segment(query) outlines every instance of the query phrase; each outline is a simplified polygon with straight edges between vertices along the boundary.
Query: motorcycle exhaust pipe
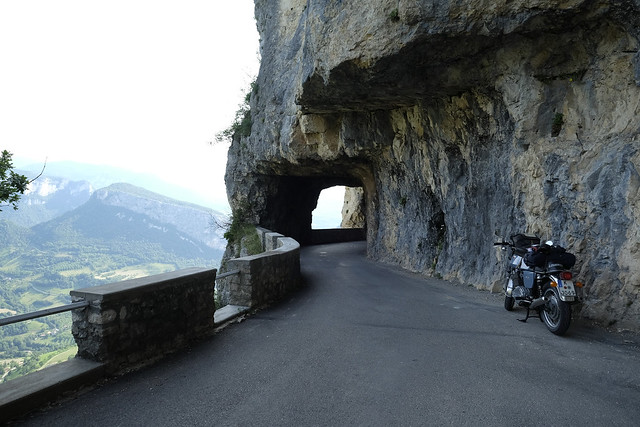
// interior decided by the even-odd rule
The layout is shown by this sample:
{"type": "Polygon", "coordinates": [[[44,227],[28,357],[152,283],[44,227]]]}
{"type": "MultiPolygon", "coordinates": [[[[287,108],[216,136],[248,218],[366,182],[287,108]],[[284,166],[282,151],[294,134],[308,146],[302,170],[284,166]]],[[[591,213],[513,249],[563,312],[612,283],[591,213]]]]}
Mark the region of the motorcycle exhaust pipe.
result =
{"type": "Polygon", "coordinates": [[[547,298],[543,297],[539,298],[538,298],[532,301],[529,307],[529,309],[534,309],[545,304],[548,300],[547,298]]]}

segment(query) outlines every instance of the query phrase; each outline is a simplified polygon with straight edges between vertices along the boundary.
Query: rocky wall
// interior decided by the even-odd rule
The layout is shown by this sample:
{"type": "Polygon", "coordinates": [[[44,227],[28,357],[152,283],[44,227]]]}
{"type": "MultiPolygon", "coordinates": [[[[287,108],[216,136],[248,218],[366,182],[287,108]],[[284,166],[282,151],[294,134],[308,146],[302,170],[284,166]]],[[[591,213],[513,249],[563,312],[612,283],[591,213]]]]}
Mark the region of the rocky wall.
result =
{"type": "Polygon", "coordinates": [[[343,205],[341,213],[342,219],[340,226],[342,228],[366,228],[365,205],[364,190],[360,187],[345,187],[345,192],[343,205]]]}
{"type": "Polygon", "coordinates": [[[250,204],[255,222],[304,241],[320,189],[339,184],[362,188],[369,257],[491,290],[501,289],[504,257],[491,243],[516,232],[534,233],[565,246],[579,257],[575,272],[587,285],[587,299],[580,315],[623,328],[640,329],[640,229],[639,220],[640,162],[640,1],[479,1],[401,1],[375,0],[369,2],[318,0],[282,0],[278,3],[256,0],[256,16],[261,38],[262,65],[251,101],[253,124],[251,136],[235,139],[230,149],[226,181],[231,205],[250,204]]]}

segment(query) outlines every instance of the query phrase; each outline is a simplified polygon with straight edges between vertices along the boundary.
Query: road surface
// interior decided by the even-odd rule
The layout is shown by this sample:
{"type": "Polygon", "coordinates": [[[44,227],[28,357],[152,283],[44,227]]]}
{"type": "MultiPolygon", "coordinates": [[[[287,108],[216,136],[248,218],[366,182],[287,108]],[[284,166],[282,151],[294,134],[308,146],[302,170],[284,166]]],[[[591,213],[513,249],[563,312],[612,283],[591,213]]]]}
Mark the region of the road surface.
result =
{"type": "Polygon", "coordinates": [[[575,323],[565,338],[552,335],[537,318],[521,324],[524,311],[505,312],[501,296],[416,275],[366,259],[364,242],[303,248],[302,263],[305,286],[284,301],[253,314],[200,343],[153,366],[107,382],[86,393],[22,420],[26,425],[55,425],[128,426],[132,425],[181,426],[207,425],[224,426],[415,426],[419,425],[568,426],[640,426],[640,344],[633,335],[610,334],[585,324],[575,323]]]}

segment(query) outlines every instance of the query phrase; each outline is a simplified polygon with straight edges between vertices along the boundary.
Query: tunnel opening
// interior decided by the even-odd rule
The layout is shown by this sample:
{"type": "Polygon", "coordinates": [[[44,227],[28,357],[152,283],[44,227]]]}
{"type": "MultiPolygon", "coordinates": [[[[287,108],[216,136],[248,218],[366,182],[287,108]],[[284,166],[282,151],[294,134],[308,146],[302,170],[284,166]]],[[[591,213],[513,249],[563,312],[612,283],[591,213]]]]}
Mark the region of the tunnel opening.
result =
{"type": "Polygon", "coordinates": [[[280,176],[274,177],[273,190],[267,200],[266,210],[267,216],[262,218],[261,225],[267,228],[293,238],[303,245],[319,244],[345,241],[366,240],[366,216],[362,213],[360,223],[356,224],[351,221],[344,222],[342,218],[345,198],[345,194],[357,192],[361,195],[358,202],[350,198],[351,204],[350,211],[356,211],[356,204],[360,212],[366,212],[364,191],[362,183],[356,178],[280,176]],[[328,188],[328,192],[324,199],[330,199],[327,206],[320,206],[320,211],[317,211],[321,193],[328,188]],[[331,214],[326,218],[322,218],[323,212],[329,210],[331,214]]]}
{"type": "Polygon", "coordinates": [[[317,205],[312,214],[313,218],[311,226],[312,244],[334,243],[341,242],[366,240],[366,227],[365,208],[364,189],[360,187],[334,186],[322,190],[318,198],[317,205]]]}
{"type": "Polygon", "coordinates": [[[345,200],[345,192],[347,187],[343,186],[334,186],[322,190],[319,195],[316,207],[312,213],[312,230],[331,229],[342,228],[342,211],[345,200]]]}

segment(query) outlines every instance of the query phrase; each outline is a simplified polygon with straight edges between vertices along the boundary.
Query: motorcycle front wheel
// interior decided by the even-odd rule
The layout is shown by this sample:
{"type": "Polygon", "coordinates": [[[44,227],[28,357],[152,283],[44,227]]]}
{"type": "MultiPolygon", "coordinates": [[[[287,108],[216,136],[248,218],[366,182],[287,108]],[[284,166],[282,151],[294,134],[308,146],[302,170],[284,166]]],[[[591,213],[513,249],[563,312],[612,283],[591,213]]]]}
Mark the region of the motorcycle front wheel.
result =
{"type": "Polygon", "coordinates": [[[545,293],[545,298],[547,299],[547,303],[542,307],[541,314],[542,319],[549,331],[557,335],[562,335],[566,332],[570,325],[571,319],[571,309],[570,305],[563,301],[561,301],[554,291],[549,288],[545,293]]]}
{"type": "Polygon", "coordinates": [[[504,308],[508,311],[512,311],[514,307],[515,300],[511,295],[510,297],[508,293],[512,292],[513,286],[513,282],[511,278],[509,278],[504,288],[505,292],[504,308]]]}
{"type": "Polygon", "coordinates": [[[504,305],[505,309],[508,311],[512,311],[514,307],[515,300],[513,297],[505,296],[504,305]]]}

